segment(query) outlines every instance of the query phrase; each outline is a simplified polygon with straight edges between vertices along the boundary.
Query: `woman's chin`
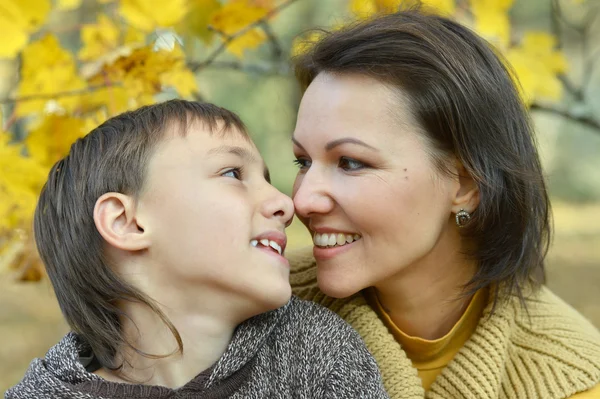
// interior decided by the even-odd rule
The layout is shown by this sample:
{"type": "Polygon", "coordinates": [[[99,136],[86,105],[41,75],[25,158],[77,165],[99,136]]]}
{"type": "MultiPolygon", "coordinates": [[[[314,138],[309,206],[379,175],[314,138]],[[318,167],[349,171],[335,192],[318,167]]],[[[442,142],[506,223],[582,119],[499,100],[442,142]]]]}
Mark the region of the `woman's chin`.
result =
{"type": "Polygon", "coordinates": [[[317,280],[320,291],[326,295],[333,298],[346,298],[355,294],[364,288],[359,285],[359,281],[348,280],[339,274],[321,270],[317,266],[317,280]]]}

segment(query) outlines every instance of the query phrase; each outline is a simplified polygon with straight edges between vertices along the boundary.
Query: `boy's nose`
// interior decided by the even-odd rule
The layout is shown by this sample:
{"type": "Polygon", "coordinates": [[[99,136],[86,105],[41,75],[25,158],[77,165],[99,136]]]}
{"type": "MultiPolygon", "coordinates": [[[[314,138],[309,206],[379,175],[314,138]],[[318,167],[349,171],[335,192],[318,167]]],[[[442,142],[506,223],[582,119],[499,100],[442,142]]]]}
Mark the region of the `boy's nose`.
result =
{"type": "Polygon", "coordinates": [[[294,214],[294,204],[291,198],[272,186],[272,194],[270,199],[265,203],[264,212],[266,217],[279,219],[286,227],[291,224],[294,214]]]}

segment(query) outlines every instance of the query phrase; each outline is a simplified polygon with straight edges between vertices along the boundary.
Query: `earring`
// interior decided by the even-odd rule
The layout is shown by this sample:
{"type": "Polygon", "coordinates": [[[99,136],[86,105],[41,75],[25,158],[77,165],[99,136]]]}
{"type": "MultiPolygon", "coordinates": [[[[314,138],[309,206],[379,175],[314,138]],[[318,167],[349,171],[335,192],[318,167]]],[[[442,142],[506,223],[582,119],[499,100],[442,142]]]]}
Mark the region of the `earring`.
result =
{"type": "Polygon", "coordinates": [[[456,223],[459,228],[463,227],[470,221],[471,217],[470,213],[463,209],[460,209],[460,211],[456,213],[456,223]]]}

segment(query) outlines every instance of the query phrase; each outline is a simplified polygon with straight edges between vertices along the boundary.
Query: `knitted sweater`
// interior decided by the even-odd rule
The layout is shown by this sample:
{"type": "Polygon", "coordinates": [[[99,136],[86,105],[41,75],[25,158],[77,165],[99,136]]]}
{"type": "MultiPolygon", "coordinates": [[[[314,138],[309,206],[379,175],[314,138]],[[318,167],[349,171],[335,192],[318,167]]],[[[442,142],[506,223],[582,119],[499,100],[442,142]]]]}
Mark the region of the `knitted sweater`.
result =
{"type": "Polygon", "coordinates": [[[106,381],[86,370],[79,358],[88,350],[84,341],[74,333],[70,333],[49,351],[44,359],[34,359],[21,383],[6,391],[6,399],[34,399],[133,398],[345,398],[387,398],[376,364],[356,332],[334,313],[313,303],[293,298],[288,304],[280,309],[257,316],[241,324],[236,330],[229,346],[218,362],[207,373],[203,373],[179,389],[170,389],[165,387],[116,383],[106,381]]]}
{"type": "Polygon", "coordinates": [[[529,398],[562,399],[590,389],[600,383],[600,333],[583,317],[544,287],[526,300],[529,317],[517,298],[511,298],[497,306],[491,315],[491,303],[485,309],[475,332],[425,393],[416,370],[400,346],[361,293],[342,299],[331,298],[319,291],[316,279],[316,265],[311,251],[302,250],[288,255],[292,269],[291,282],[295,294],[323,305],[336,312],[357,330],[376,359],[382,374],[385,386],[391,398],[427,398],[431,399],[464,398],[490,399],[503,398],[529,398]]]}

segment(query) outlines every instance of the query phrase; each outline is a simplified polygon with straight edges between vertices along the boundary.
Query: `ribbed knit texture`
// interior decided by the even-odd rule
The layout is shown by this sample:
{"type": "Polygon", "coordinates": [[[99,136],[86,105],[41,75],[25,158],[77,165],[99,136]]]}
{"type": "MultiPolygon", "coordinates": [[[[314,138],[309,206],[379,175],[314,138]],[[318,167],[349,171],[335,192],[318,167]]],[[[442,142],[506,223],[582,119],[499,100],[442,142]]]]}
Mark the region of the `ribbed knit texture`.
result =
{"type": "Polygon", "coordinates": [[[336,299],[328,297],[318,290],[316,276],[316,265],[311,250],[305,249],[287,254],[292,267],[291,280],[294,293],[304,299],[309,299],[325,306],[336,312],[358,331],[377,361],[383,377],[385,386],[391,398],[415,398],[442,399],[455,398],[500,399],[529,398],[562,399],[590,389],[600,383],[600,333],[582,316],[544,287],[526,300],[530,319],[517,298],[511,298],[496,307],[494,314],[490,318],[491,304],[487,306],[474,333],[425,394],[416,370],[405,353],[361,293],[344,299],[336,299]]]}
{"type": "Polygon", "coordinates": [[[79,359],[80,354],[87,352],[86,344],[74,333],[69,334],[49,351],[45,359],[34,360],[22,381],[6,393],[6,399],[40,399],[143,398],[149,399],[196,398],[326,398],[335,399],[359,398],[388,399],[375,361],[356,332],[334,313],[313,303],[293,298],[284,308],[257,316],[241,324],[236,331],[230,344],[220,360],[208,372],[202,373],[180,389],[170,389],[165,387],[116,383],[107,381],[87,371],[79,359]]]}

